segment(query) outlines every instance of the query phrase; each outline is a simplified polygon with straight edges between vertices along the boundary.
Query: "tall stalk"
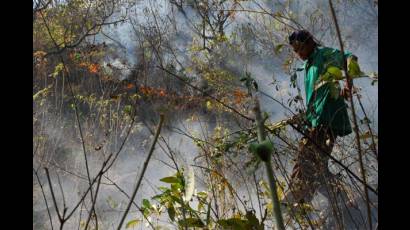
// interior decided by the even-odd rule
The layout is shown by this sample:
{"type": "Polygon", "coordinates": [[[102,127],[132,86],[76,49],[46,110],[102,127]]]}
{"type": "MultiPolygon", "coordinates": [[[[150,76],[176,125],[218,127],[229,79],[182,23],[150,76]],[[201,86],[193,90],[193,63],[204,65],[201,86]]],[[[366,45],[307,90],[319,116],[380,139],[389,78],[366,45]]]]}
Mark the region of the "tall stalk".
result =
{"type": "MultiPolygon", "coordinates": [[[[271,161],[271,153],[268,153],[263,159],[268,177],[269,184],[271,192],[271,196],[273,204],[274,220],[275,218],[276,228],[280,230],[285,230],[283,222],[283,218],[281,213],[279,201],[277,193],[276,182],[273,172],[271,161]]],[[[255,105],[253,111],[255,114],[255,119],[257,127],[257,132],[258,140],[259,144],[263,143],[266,139],[265,133],[265,129],[259,103],[259,99],[255,98],[255,105]]]]}
{"type": "MultiPolygon", "coordinates": [[[[336,30],[340,47],[341,54],[343,58],[343,69],[345,73],[346,77],[347,86],[349,90],[348,96],[352,112],[353,122],[353,129],[355,133],[356,144],[358,149],[359,161],[362,177],[364,184],[367,184],[366,175],[364,166],[363,162],[362,151],[360,141],[360,137],[355,110],[352,90],[353,86],[353,82],[351,78],[348,73],[347,66],[347,62],[344,56],[344,49],[340,31],[333,5],[331,0],[329,0],[330,9],[334,23],[335,23],[336,30]]],[[[367,188],[364,185],[364,190],[366,202],[368,216],[369,228],[372,229],[370,202],[367,188]]]]}

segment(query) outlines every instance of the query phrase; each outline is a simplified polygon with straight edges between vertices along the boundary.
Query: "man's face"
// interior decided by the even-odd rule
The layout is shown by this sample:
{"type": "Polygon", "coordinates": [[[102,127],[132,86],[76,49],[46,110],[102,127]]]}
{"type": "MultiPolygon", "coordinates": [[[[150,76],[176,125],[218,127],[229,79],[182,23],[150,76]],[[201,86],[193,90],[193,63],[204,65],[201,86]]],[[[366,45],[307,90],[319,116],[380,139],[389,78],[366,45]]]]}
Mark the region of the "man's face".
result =
{"type": "Polygon", "coordinates": [[[291,44],[293,45],[292,46],[294,51],[302,60],[307,60],[312,50],[311,44],[307,43],[295,42],[291,44]]]}

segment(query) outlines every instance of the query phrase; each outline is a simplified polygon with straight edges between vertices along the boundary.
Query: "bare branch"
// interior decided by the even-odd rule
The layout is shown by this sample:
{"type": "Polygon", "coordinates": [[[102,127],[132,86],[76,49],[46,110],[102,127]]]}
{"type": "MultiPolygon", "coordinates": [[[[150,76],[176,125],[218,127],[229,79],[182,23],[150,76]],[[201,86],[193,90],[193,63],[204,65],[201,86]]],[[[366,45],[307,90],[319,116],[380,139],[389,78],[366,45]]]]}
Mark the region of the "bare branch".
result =
{"type": "Polygon", "coordinates": [[[156,143],[161,130],[164,119],[164,115],[162,114],[161,113],[159,124],[154,139],[147,157],[144,163],[143,168],[138,180],[136,187],[133,192],[131,196],[131,198],[117,228],[119,230],[120,230],[125,219],[128,213],[139,188],[140,185],[143,178],[148,165],[150,159],[154,151],[155,145],[156,143]]]}
{"type": "Polygon", "coordinates": [[[33,167],[33,172],[35,173],[36,177],[41,189],[43,197],[46,207],[50,223],[51,227],[52,230],[53,230],[53,224],[51,216],[50,211],[46,197],[44,191],[43,186],[39,178],[38,173],[33,167]]]}
{"type": "MultiPolygon", "coordinates": [[[[363,164],[362,153],[359,131],[358,126],[353,99],[352,93],[348,93],[349,95],[350,106],[352,111],[353,123],[353,127],[355,134],[356,140],[356,144],[358,149],[359,159],[363,182],[363,184],[367,186],[366,177],[366,172],[363,164]]],[[[341,51],[341,55],[343,59],[343,67],[346,77],[346,82],[350,92],[352,92],[353,82],[348,72],[346,59],[344,56],[344,49],[340,31],[333,5],[331,0],[329,0],[329,5],[333,20],[335,24],[341,51]]],[[[370,202],[367,188],[365,186],[364,189],[365,196],[368,215],[369,228],[372,230],[372,224],[371,215],[370,202]]]]}
{"type": "Polygon", "coordinates": [[[49,174],[48,168],[44,168],[46,173],[47,178],[49,185],[50,190],[52,197],[55,208],[61,225],[63,225],[64,221],[64,220],[61,215],[58,209],[58,204],[55,197],[53,188],[51,180],[49,174]]]}

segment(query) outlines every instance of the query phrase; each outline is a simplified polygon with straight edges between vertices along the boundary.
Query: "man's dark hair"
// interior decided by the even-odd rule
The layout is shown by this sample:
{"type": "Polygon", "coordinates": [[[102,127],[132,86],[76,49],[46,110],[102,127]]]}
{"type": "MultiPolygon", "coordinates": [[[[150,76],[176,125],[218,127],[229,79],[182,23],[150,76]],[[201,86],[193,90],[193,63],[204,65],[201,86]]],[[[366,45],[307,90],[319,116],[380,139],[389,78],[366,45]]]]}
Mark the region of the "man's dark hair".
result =
{"type": "Polygon", "coordinates": [[[312,41],[315,45],[319,45],[318,44],[314,39],[312,35],[306,30],[298,30],[296,31],[295,31],[288,37],[289,43],[290,44],[292,45],[293,44],[297,41],[298,42],[303,43],[312,41]]]}

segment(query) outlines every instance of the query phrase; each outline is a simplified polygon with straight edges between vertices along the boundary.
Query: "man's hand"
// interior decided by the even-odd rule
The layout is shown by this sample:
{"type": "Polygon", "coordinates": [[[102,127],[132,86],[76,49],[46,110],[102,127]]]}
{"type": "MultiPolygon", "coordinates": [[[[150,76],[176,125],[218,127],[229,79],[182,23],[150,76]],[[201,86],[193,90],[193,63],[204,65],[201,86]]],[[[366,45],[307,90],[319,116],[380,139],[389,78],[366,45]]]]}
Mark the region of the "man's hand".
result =
{"type": "Polygon", "coordinates": [[[346,100],[348,100],[350,96],[350,93],[353,93],[353,95],[357,93],[359,90],[359,89],[355,87],[351,88],[353,89],[351,90],[346,86],[341,90],[340,95],[341,96],[346,100]]]}
{"type": "Polygon", "coordinates": [[[342,97],[346,100],[350,97],[350,89],[346,86],[341,90],[340,95],[342,97]]]}

